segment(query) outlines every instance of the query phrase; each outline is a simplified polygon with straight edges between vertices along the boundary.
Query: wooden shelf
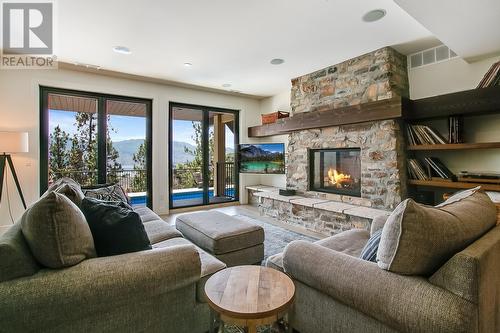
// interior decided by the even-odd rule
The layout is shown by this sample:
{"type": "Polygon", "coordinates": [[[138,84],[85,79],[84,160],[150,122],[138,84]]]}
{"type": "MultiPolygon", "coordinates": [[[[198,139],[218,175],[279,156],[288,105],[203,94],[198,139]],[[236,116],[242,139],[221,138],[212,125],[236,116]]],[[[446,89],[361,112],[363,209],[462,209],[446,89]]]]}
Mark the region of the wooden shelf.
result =
{"type": "Polygon", "coordinates": [[[423,180],[409,180],[410,185],[418,186],[437,187],[441,188],[460,189],[464,189],[473,188],[477,186],[481,186],[483,190],[496,191],[500,191],[500,185],[496,184],[473,183],[469,182],[453,182],[445,181],[423,180]]]}
{"type": "Polygon", "coordinates": [[[410,101],[408,106],[405,110],[404,118],[408,121],[447,117],[455,115],[477,115],[499,113],[500,109],[500,86],[486,88],[474,89],[452,93],[410,101]]]}
{"type": "Polygon", "coordinates": [[[294,115],[288,118],[283,118],[276,121],[276,123],[265,125],[248,127],[248,137],[262,137],[285,134],[295,131],[359,123],[382,120],[402,118],[403,112],[403,105],[407,102],[400,97],[395,98],[365,103],[356,105],[337,108],[327,107],[323,107],[313,111],[300,113],[294,115]]]}
{"type": "Polygon", "coordinates": [[[484,149],[489,149],[500,148],[500,142],[490,142],[486,143],[472,143],[450,144],[445,144],[423,145],[411,145],[407,147],[407,150],[414,151],[419,151],[442,150],[461,150],[484,149]]]}

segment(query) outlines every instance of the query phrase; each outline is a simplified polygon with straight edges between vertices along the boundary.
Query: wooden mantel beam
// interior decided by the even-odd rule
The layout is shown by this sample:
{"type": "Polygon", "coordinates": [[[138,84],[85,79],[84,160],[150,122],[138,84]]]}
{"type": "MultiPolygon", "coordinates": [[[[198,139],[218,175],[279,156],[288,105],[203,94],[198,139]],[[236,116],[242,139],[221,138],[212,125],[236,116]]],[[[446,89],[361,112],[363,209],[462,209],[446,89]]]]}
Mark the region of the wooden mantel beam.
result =
{"type": "Polygon", "coordinates": [[[285,134],[296,131],[342,125],[368,122],[399,118],[403,117],[403,105],[404,101],[400,96],[394,98],[338,108],[332,108],[295,114],[292,117],[280,119],[275,123],[267,125],[248,127],[248,137],[262,137],[285,134]]]}

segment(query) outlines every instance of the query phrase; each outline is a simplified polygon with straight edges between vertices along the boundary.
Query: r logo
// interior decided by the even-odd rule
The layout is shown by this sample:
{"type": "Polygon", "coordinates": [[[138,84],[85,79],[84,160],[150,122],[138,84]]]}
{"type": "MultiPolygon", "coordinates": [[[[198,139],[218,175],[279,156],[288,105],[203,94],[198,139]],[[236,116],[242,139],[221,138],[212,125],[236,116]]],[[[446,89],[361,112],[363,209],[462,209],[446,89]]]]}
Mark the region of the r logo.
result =
{"type": "Polygon", "coordinates": [[[35,3],[3,2],[2,6],[3,38],[3,54],[11,54],[15,55],[26,54],[53,54],[53,5],[51,2],[35,3]]]}

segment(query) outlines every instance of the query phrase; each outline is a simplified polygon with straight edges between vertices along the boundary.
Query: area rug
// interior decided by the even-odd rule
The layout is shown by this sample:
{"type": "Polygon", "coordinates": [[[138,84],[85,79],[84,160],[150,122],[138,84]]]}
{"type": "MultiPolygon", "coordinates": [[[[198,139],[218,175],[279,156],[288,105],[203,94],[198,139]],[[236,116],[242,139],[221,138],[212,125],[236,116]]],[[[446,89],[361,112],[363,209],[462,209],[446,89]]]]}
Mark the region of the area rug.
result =
{"type": "Polygon", "coordinates": [[[295,240],[303,240],[312,242],[317,241],[317,239],[291,231],[287,229],[262,221],[249,216],[243,215],[236,215],[233,217],[252,223],[257,224],[263,227],[265,234],[265,239],[264,246],[265,250],[263,264],[267,259],[268,257],[273,255],[279,253],[283,252],[284,248],[291,242],[295,240]]]}

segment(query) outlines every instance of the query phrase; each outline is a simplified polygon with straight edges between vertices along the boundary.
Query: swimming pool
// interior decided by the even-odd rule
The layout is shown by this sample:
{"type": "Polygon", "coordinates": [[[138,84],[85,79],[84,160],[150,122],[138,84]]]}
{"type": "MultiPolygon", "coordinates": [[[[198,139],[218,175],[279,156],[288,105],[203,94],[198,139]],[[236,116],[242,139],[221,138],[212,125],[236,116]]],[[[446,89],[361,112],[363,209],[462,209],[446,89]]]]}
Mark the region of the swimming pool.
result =
{"type": "MultiPolygon", "coordinates": [[[[173,201],[179,200],[202,199],[203,197],[203,190],[192,190],[194,191],[183,192],[173,193],[173,201]]],[[[147,195],[142,195],[140,196],[134,196],[130,198],[132,205],[145,205],[147,201],[147,195]]],[[[231,197],[234,197],[234,189],[226,189],[226,194],[231,197]]],[[[209,189],[209,198],[214,197],[214,191],[209,189]]]]}

